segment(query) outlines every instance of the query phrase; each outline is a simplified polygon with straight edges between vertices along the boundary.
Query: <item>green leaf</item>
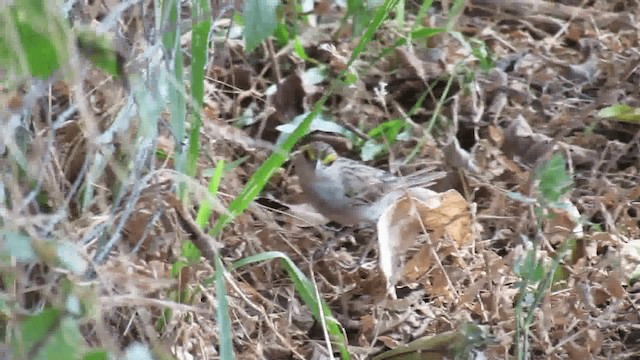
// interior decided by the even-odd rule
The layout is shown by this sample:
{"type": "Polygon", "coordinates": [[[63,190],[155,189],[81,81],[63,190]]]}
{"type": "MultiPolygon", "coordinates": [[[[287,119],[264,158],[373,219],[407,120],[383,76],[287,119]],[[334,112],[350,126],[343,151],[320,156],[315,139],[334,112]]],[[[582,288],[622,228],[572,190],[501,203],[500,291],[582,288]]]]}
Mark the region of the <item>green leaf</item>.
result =
{"type": "Polygon", "coordinates": [[[276,10],[279,0],[246,0],[243,15],[245,22],[244,33],[246,53],[250,53],[264,40],[272,35],[277,26],[277,17],[276,10]]]}
{"type": "Polygon", "coordinates": [[[405,120],[397,119],[393,119],[395,120],[390,120],[383,123],[368,132],[369,136],[376,139],[381,138],[383,135],[389,143],[392,144],[396,141],[398,134],[405,128],[406,124],[405,120]]]}
{"type": "Polygon", "coordinates": [[[355,36],[359,36],[361,32],[365,29],[371,18],[370,10],[366,7],[364,2],[361,0],[347,0],[347,16],[352,16],[353,32],[355,36]]]}
{"type": "Polygon", "coordinates": [[[482,40],[476,39],[471,39],[470,41],[472,48],[472,53],[477,60],[479,61],[479,65],[482,70],[488,71],[494,67],[494,62],[488,49],[486,45],[482,40]]]}
{"type": "Polygon", "coordinates": [[[429,38],[439,34],[442,33],[446,32],[446,28],[436,28],[426,27],[423,27],[416,29],[411,32],[411,38],[414,40],[418,40],[424,38],[429,38]]]}
{"type": "Polygon", "coordinates": [[[367,161],[372,160],[386,149],[386,147],[384,144],[380,144],[372,140],[367,140],[361,149],[360,156],[363,161],[367,161]]]}
{"type": "MultiPolygon", "coordinates": [[[[249,156],[247,155],[233,161],[228,164],[225,164],[223,171],[223,173],[226,173],[234,169],[245,162],[245,161],[249,159],[249,156]]],[[[216,171],[218,170],[214,169],[214,171],[211,176],[214,176],[216,171]]]]}
{"type": "Polygon", "coordinates": [[[537,259],[537,253],[533,248],[527,252],[525,256],[514,263],[514,273],[520,278],[525,280],[530,283],[536,283],[542,280],[544,276],[544,267],[542,263],[537,259]]]}
{"type": "MultiPolygon", "coordinates": [[[[308,132],[318,131],[339,134],[349,138],[354,135],[348,130],[335,122],[326,119],[319,115],[314,118],[309,127],[308,132]]],[[[287,137],[295,131],[301,123],[305,120],[309,113],[306,113],[295,117],[290,123],[280,125],[275,128],[281,133],[276,143],[279,144],[283,143],[287,137]]]]}
{"type": "Polygon", "coordinates": [[[399,134],[406,128],[406,122],[401,119],[395,119],[383,123],[368,132],[368,134],[373,140],[367,140],[361,149],[361,160],[366,161],[371,160],[380,154],[384,152],[387,147],[386,145],[374,140],[384,138],[390,145],[399,139],[399,134]]]}
{"type": "Polygon", "coordinates": [[[80,255],[76,246],[66,241],[62,241],[58,243],[56,248],[58,259],[63,266],[68,269],[77,274],[83,274],[86,270],[88,268],[88,264],[84,257],[80,255]]]}
{"type": "Polygon", "coordinates": [[[214,263],[215,263],[216,295],[217,308],[216,317],[219,326],[218,333],[220,340],[220,358],[229,360],[234,359],[233,346],[233,332],[229,315],[229,307],[226,290],[224,273],[225,271],[224,266],[220,257],[216,255],[214,263]]]}
{"type": "Polygon", "coordinates": [[[538,186],[542,199],[548,202],[556,203],[562,195],[568,192],[573,184],[571,176],[565,169],[565,159],[559,154],[554,154],[551,159],[544,163],[536,174],[536,178],[540,181],[538,186]]]}
{"type": "Polygon", "coordinates": [[[421,24],[423,24],[424,18],[427,16],[429,8],[430,8],[433,2],[433,0],[427,0],[423,1],[417,13],[417,15],[413,25],[414,29],[411,30],[413,30],[421,24]]]}
{"type": "MultiPolygon", "coordinates": [[[[201,114],[204,102],[204,83],[205,71],[208,49],[208,35],[211,24],[209,4],[209,0],[198,0],[194,2],[192,21],[192,38],[191,47],[192,51],[191,74],[191,95],[195,104],[195,108],[191,115],[191,126],[189,140],[189,148],[187,156],[187,175],[195,176],[196,172],[197,162],[199,155],[199,139],[201,123],[202,123],[201,114]]],[[[182,50],[177,49],[178,52],[182,50]]]]}
{"type": "MultiPolygon", "coordinates": [[[[286,46],[288,43],[290,39],[290,35],[288,30],[286,24],[282,23],[279,23],[276,28],[274,32],[274,35],[277,41],[279,46],[286,46]]],[[[298,53],[298,49],[296,47],[295,52],[298,53]]],[[[307,59],[302,58],[305,60],[307,59]]]]}
{"type": "Polygon", "coordinates": [[[59,310],[52,308],[46,308],[36,315],[28,316],[24,321],[19,328],[20,332],[14,337],[15,340],[12,345],[14,346],[13,352],[17,358],[25,358],[33,346],[42,341],[46,341],[45,336],[55,327],[59,325],[61,314],[59,310]]]}
{"type": "Polygon", "coordinates": [[[108,352],[104,350],[100,349],[94,349],[84,354],[82,360],[108,360],[110,357],[108,352]]]}
{"type": "Polygon", "coordinates": [[[2,230],[0,233],[0,239],[4,240],[2,243],[3,251],[7,252],[9,256],[15,257],[17,261],[31,262],[36,260],[36,256],[31,245],[30,237],[20,233],[6,230],[2,230]]]}
{"type": "Polygon", "coordinates": [[[353,73],[350,72],[346,74],[344,78],[344,81],[346,85],[352,85],[356,83],[357,81],[357,75],[353,73]]]}
{"type": "Polygon", "coordinates": [[[180,260],[176,260],[178,261],[174,262],[171,268],[170,273],[172,278],[178,278],[179,275],[182,268],[186,267],[189,265],[184,261],[180,260]]]}
{"type": "Polygon", "coordinates": [[[97,34],[91,30],[81,30],[76,31],[78,48],[81,54],[91,61],[93,64],[114,76],[119,77],[124,75],[124,59],[117,52],[106,36],[97,34]]]}
{"type": "Polygon", "coordinates": [[[60,310],[52,308],[47,308],[38,314],[27,317],[19,327],[20,332],[15,334],[13,345],[14,354],[16,354],[16,358],[28,358],[28,355],[33,355],[32,359],[53,360],[65,360],[76,357],[73,355],[82,353],[83,345],[77,322],[73,319],[69,317],[63,317],[60,310]]]}
{"type": "Polygon", "coordinates": [[[54,11],[50,11],[53,6],[45,0],[32,0],[30,1],[19,1],[0,14],[0,26],[3,30],[0,34],[0,67],[15,71],[21,69],[21,59],[27,65],[27,70],[32,77],[47,78],[64,63],[69,57],[66,34],[69,32],[67,23],[54,11]]]}
{"type": "Polygon", "coordinates": [[[312,60],[307,54],[303,47],[299,37],[294,38],[294,53],[303,60],[306,61],[310,61],[312,60]]]}
{"type": "MultiPolygon", "coordinates": [[[[399,0],[386,0],[384,4],[377,9],[371,21],[367,18],[368,27],[353,50],[347,64],[346,68],[350,69],[353,63],[365,49],[368,43],[372,40],[373,36],[392,11],[397,5],[399,0]]],[[[355,10],[362,6],[362,1],[349,1],[349,4],[354,7],[355,10]]],[[[350,84],[355,83],[355,78],[349,79],[356,76],[350,72],[346,77],[346,82],[350,84]],[[353,82],[349,81],[353,79],[353,82]]],[[[358,9],[353,11],[359,11],[358,9]]]]}
{"type": "Polygon", "coordinates": [[[555,284],[565,280],[568,280],[570,275],[565,268],[561,267],[557,267],[554,272],[553,275],[552,283],[555,284]]]}
{"type": "Polygon", "coordinates": [[[627,122],[636,123],[640,122],[640,108],[636,108],[625,104],[619,104],[608,107],[602,109],[598,112],[598,116],[604,118],[615,118],[619,120],[627,122]]]}
{"type": "Polygon", "coordinates": [[[456,24],[455,23],[458,18],[458,17],[462,12],[464,10],[465,4],[465,0],[454,0],[453,3],[449,9],[447,17],[447,24],[446,28],[450,30],[454,28],[456,24]]]}
{"type": "MultiPolygon", "coordinates": [[[[216,163],[216,167],[214,171],[213,175],[209,183],[208,190],[210,195],[215,198],[217,195],[218,190],[223,174],[225,171],[225,165],[224,160],[221,160],[216,163]]],[[[206,197],[205,197],[202,202],[195,221],[200,226],[198,227],[203,228],[209,220],[211,214],[211,209],[212,205],[206,197]]]]}
{"type": "Polygon", "coordinates": [[[38,359],[57,360],[67,360],[83,353],[84,349],[82,337],[79,331],[77,321],[70,317],[64,317],[61,322],[60,326],[54,332],[45,347],[39,353],[38,359]]]}
{"type": "Polygon", "coordinates": [[[199,262],[201,255],[201,253],[199,249],[190,241],[185,241],[183,245],[182,246],[182,251],[181,249],[182,256],[184,256],[190,264],[195,264],[199,262]]]}
{"type": "MultiPolygon", "coordinates": [[[[162,3],[161,18],[165,22],[158,27],[165,29],[162,33],[162,42],[166,51],[173,53],[173,73],[165,77],[173,77],[173,81],[167,81],[170,119],[169,124],[174,137],[175,163],[176,171],[187,174],[187,163],[182,144],[185,138],[185,126],[187,113],[184,84],[184,61],[179,40],[180,24],[178,17],[179,0],[164,0],[162,3]]],[[[180,194],[184,193],[184,184],[180,184],[179,189],[180,194]]]]}
{"type": "Polygon", "coordinates": [[[309,127],[313,120],[320,112],[323,106],[329,97],[328,93],[315,103],[313,111],[308,114],[304,119],[282,144],[281,148],[276,149],[256,171],[249,180],[238,196],[233,200],[229,206],[229,214],[222,214],[214,227],[210,232],[210,235],[215,236],[236,216],[242,213],[262,190],[271,176],[280,168],[296,143],[306,134],[309,127]]]}

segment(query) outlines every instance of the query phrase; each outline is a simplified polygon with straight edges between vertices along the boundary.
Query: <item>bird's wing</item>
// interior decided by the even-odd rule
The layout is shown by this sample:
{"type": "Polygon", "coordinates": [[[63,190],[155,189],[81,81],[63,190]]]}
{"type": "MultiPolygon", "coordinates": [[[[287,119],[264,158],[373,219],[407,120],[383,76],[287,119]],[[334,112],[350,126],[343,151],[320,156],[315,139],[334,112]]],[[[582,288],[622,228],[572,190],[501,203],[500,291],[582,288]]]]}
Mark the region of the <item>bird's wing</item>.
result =
{"type": "Polygon", "coordinates": [[[434,181],[442,178],[446,176],[446,172],[440,171],[436,171],[435,168],[427,168],[408,175],[401,178],[403,180],[396,185],[400,186],[404,186],[408,188],[413,187],[423,187],[431,185],[434,181]]]}
{"type": "Polygon", "coordinates": [[[343,186],[345,191],[345,195],[354,201],[354,205],[365,205],[376,201],[384,192],[386,183],[395,177],[389,173],[383,170],[370,167],[366,165],[347,159],[340,159],[346,163],[340,168],[344,169],[341,175],[343,186]]]}
{"type": "Polygon", "coordinates": [[[446,176],[446,172],[436,171],[433,169],[428,169],[422,170],[404,177],[398,177],[390,173],[380,169],[373,168],[357,163],[360,166],[354,166],[356,177],[343,176],[343,184],[346,194],[357,201],[366,204],[377,201],[380,197],[392,191],[417,187],[426,187],[431,185],[437,180],[446,176]]]}

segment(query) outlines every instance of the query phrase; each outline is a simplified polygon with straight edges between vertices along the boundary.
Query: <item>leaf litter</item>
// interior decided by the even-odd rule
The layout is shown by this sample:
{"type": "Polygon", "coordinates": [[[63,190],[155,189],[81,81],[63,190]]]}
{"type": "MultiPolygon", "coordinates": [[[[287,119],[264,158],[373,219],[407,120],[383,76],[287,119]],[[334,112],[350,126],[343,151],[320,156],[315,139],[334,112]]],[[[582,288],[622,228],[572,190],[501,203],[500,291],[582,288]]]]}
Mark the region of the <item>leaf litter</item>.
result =
{"type": "MultiPolygon", "coordinates": [[[[127,109],[129,85],[89,68],[76,83],[68,80],[14,90],[2,87],[3,117],[21,113],[33,135],[27,148],[31,176],[39,176],[49,199],[39,208],[3,209],[3,223],[12,231],[19,229],[35,240],[52,236],[72,242],[80,255],[96,261],[97,317],[82,331],[88,344],[124,347],[136,341],[160,346],[180,358],[216,358],[220,341],[214,307],[218,294],[210,284],[214,268],[207,262],[185,260],[184,241],[192,239],[207,258],[218,248],[226,263],[268,251],[283,251],[312,279],[346,333],[353,358],[366,358],[432,335],[460,336],[465,323],[483,325],[495,340],[482,351],[486,359],[514,357],[519,301],[527,302],[519,288],[523,271],[545,271],[569,242],[571,250],[558,267],[533,312],[528,352],[533,359],[634,358],[640,355],[638,296],[640,209],[638,124],[598,117],[601,108],[622,103],[637,107],[640,83],[637,25],[632,5],[597,1],[581,7],[569,0],[559,4],[534,0],[503,2],[473,0],[457,19],[458,34],[444,32],[384,51],[395,44],[396,24],[386,22],[369,48],[354,65],[355,83],[339,88],[325,108],[322,121],[307,138],[332,143],[342,156],[358,158],[360,145],[372,140],[381,146],[368,164],[409,173],[436,164],[449,175],[430,190],[413,189],[387,209],[375,229],[336,229],[310,212],[295,178],[286,166],[272,176],[262,198],[240,215],[214,240],[194,223],[196,206],[176,199],[173,154],[175,142],[168,128],[158,125],[157,150],[141,176],[131,176],[138,130],[145,125],[127,109]],[[536,175],[553,154],[563,155],[574,185],[555,206],[536,213],[541,184],[536,175]],[[408,124],[408,140],[370,137],[369,132],[393,119],[408,124]],[[493,67],[488,72],[479,71],[482,49],[465,39],[480,38],[493,57],[493,67]],[[96,256],[111,239],[113,245],[99,262],[96,256]]],[[[234,36],[215,38],[207,73],[199,156],[189,192],[206,191],[206,172],[221,160],[230,162],[247,156],[247,160],[225,173],[215,204],[226,207],[272,150],[279,136],[327,90],[328,81],[305,82],[302,72],[324,65],[330,78],[343,69],[357,41],[337,20],[344,9],[321,0],[324,24],[301,29],[300,40],[312,62],[302,60],[289,48],[268,40],[249,54],[234,36]]],[[[276,261],[229,272],[228,296],[236,356],[249,359],[329,359],[321,329],[292,289],[291,280],[276,261]]],[[[145,32],[150,13],[133,8],[122,12],[117,35],[129,45],[130,71],[153,60],[145,32]]],[[[33,281],[43,281],[57,269],[56,253],[37,242],[44,263],[35,268],[12,265],[20,280],[16,291],[26,309],[51,294],[27,290],[33,281]]],[[[78,4],[76,17],[98,24],[118,2],[97,5],[78,4]]],[[[446,13],[433,9],[423,21],[434,28],[446,26],[446,13]]],[[[10,190],[15,202],[29,195],[29,187],[14,181],[10,190]]],[[[3,154],[23,145],[5,132],[0,143],[3,154]]],[[[453,348],[421,348],[445,356],[460,358],[453,348]]],[[[192,33],[188,30],[179,41],[187,54],[192,33]]],[[[214,26],[230,29],[230,22],[219,19],[214,26]]],[[[189,4],[184,2],[182,18],[188,20],[189,4]]],[[[166,121],[172,114],[163,108],[159,116],[166,121]]]]}

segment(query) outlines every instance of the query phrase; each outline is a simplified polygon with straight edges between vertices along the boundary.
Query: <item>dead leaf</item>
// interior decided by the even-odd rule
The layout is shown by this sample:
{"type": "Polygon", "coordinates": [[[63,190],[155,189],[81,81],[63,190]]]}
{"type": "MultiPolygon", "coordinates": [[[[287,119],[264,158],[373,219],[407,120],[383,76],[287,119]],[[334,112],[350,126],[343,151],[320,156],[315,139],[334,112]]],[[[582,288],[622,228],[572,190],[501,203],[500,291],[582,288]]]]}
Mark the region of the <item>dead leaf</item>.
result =
{"type": "Polygon", "coordinates": [[[405,47],[398,47],[394,50],[399,63],[399,71],[409,72],[409,74],[401,75],[397,75],[400,77],[409,78],[414,77],[418,77],[424,81],[426,80],[426,76],[422,61],[416,57],[416,56],[409,48],[405,47]]]}
{"type": "Polygon", "coordinates": [[[443,151],[445,156],[445,160],[448,165],[454,168],[462,169],[470,172],[474,174],[480,173],[479,169],[474,162],[473,159],[467,151],[461,148],[458,140],[456,137],[452,137],[449,143],[443,147],[443,151]]]}
{"type": "Polygon", "coordinates": [[[450,236],[459,247],[467,244],[471,238],[471,219],[467,204],[460,194],[453,190],[440,194],[427,189],[417,188],[407,189],[407,194],[392,204],[384,211],[377,224],[380,259],[380,268],[391,286],[397,282],[402,274],[403,263],[402,258],[408,249],[414,245],[419,234],[424,230],[432,232],[431,242],[439,241],[442,236],[450,236]]]}
{"type": "Polygon", "coordinates": [[[551,244],[556,244],[561,243],[568,239],[581,239],[584,235],[584,229],[582,224],[581,215],[576,206],[567,199],[563,199],[561,203],[562,208],[558,207],[549,210],[554,214],[545,224],[546,231],[549,235],[548,237],[551,244]]]}
{"type": "Polygon", "coordinates": [[[546,155],[560,147],[568,150],[572,160],[575,165],[585,165],[594,163],[598,158],[596,151],[557,141],[543,134],[535,133],[524,117],[520,115],[514,119],[510,125],[504,132],[504,143],[502,147],[503,152],[508,156],[515,159],[516,158],[526,165],[532,167],[536,165],[540,159],[544,159],[546,155]]]}
{"type": "Polygon", "coordinates": [[[640,278],[640,239],[635,239],[628,242],[623,243],[622,248],[620,252],[621,258],[621,268],[623,272],[627,277],[626,282],[634,281],[640,278]]]}

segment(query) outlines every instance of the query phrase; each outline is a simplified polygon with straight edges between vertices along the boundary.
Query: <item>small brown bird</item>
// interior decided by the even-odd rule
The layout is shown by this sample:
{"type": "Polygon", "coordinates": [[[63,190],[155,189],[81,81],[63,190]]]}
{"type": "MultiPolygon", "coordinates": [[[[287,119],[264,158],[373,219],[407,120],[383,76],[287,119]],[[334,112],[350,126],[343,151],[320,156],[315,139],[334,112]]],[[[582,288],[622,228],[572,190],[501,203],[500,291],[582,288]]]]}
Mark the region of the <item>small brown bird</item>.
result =
{"type": "Polygon", "coordinates": [[[301,151],[294,156],[293,163],[302,189],[309,202],[323,215],[331,220],[344,225],[355,225],[376,223],[383,211],[405,193],[405,189],[415,187],[424,187],[445,176],[445,172],[436,172],[431,169],[421,171],[407,176],[399,177],[383,170],[371,167],[351,159],[340,157],[331,146],[323,142],[316,141],[302,147],[301,151]]]}

